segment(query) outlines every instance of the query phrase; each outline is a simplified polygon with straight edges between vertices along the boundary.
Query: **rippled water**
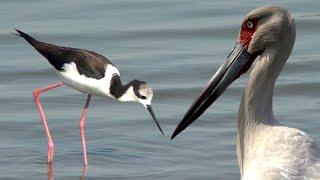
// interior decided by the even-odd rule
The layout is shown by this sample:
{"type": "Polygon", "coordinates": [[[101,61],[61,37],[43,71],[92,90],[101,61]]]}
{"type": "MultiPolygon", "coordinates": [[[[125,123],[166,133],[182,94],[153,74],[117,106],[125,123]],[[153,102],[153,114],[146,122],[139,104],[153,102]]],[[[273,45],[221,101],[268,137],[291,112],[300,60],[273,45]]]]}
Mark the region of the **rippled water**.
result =
{"type": "MultiPolygon", "coordinates": [[[[174,141],[169,140],[170,135],[190,104],[203,86],[223,61],[234,44],[240,23],[244,15],[250,10],[271,1],[258,2],[250,0],[238,2],[229,0],[219,1],[166,0],[158,1],[137,0],[103,1],[39,1],[35,0],[15,1],[2,0],[0,8],[0,51],[1,55],[0,68],[0,116],[0,179],[44,179],[48,178],[65,179],[79,179],[83,173],[78,121],[86,96],[65,86],[41,96],[52,132],[56,147],[55,163],[47,175],[46,153],[47,147],[39,116],[31,94],[32,90],[58,81],[54,71],[42,57],[21,39],[11,34],[15,26],[44,41],[62,45],[90,49],[109,57],[120,68],[122,79],[126,82],[134,78],[148,81],[155,91],[154,109],[167,136],[160,135],[145,109],[140,105],[132,103],[122,103],[94,96],[89,112],[87,124],[87,137],[89,164],[86,177],[92,179],[239,179],[239,172],[236,160],[235,146],[237,110],[246,79],[246,75],[233,84],[218,102],[174,141]]],[[[316,139],[320,139],[320,70],[319,34],[320,30],[320,1],[296,1],[272,1],[291,10],[296,20],[297,38],[293,53],[277,82],[274,98],[274,110],[277,117],[282,123],[303,129],[316,139]]]]}

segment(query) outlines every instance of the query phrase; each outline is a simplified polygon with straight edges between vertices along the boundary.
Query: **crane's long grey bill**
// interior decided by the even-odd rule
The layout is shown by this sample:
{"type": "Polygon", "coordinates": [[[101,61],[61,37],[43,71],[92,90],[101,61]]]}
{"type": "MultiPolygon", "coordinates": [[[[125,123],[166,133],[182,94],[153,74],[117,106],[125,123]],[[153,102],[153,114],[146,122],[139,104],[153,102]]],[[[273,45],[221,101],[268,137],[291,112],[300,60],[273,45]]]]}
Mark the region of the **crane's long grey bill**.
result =
{"type": "Polygon", "coordinates": [[[152,117],[152,118],[156,124],[158,128],[162,134],[163,135],[164,135],[163,131],[160,126],[160,124],[159,124],[153,111],[151,105],[147,105],[147,109],[151,115],[152,117]]]}
{"type": "Polygon", "coordinates": [[[184,117],[177,127],[172,135],[171,139],[172,139],[186,128],[192,123],[201,115],[202,115],[209,106],[226,90],[229,85],[243,73],[247,71],[250,67],[256,56],[253,56],[248,53],[243,45],[239,43],[237,43],[233,50],[230,53],[226,61],[218,70],[213,76],[208,83],[204,88],[201,93],[199,97],[195,100],[186,113],[184,117]]]}

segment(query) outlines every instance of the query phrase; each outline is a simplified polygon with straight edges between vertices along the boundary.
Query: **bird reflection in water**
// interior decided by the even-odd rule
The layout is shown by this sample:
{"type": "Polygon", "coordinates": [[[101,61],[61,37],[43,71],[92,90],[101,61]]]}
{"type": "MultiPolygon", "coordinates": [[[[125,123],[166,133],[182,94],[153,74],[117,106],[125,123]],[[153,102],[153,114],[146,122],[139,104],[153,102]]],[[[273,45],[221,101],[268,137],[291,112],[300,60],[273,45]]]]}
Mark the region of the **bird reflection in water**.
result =
{"type": "MultiPolygon", "coordinates": [[[[52,163],[48,163],[47,170],[47,174],[48,178],[46,179],[50,180],[54,180],[54,164],[52,163]]],[[[86,179],[88,166],[86,165],[84,165],[82,169],[82,174],[79,179],[81,180],[85,180],[86,179]]]]}

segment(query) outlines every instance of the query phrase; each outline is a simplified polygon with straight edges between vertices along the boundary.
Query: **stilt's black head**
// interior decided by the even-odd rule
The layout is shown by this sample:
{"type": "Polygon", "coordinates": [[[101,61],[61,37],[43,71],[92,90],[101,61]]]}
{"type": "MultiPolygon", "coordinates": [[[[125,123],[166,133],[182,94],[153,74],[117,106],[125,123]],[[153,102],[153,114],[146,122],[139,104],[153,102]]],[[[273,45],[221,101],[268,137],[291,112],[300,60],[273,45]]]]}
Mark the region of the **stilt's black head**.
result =
{"type": "Polygon", "coordinates": [[[152,89],[148,86],[146,82],[137,80],[134,80],[130,82],[131,86],[133,87],[133,91],[137,99],[137,101],[143,104],[151,104],[152,99],[153,97],[153,93],[152,89]]]}
{"type": "Polygon", "coordinates": [[[146,82],[137,80],[134,80],[129,83],[132,85],[130,85],[133,89],[134,94],[136,97],[136,101],[140,103],[146,107],[153,119],[161,133],[164,134],[156,118],[151,106],[151,102],[153,97],[153,93],[152,89],[148,86],[146,82]]]}
{"type": "Polygon", "coordinates": [[[152,89],[148,86],[146,82],[137,80],[134,80],[123,86],[121,83],[120,78],[118,74],[114,74],[114,75],[111,81],[110,92],[110,94],[120,101],[132,101],[141,103],[148,110],[151,115],[157,126],[163,135],[163,132],[158,122],[157,121],[154,113],[151,106],[151,102],[153,97],[153,93],[152,89]]]}

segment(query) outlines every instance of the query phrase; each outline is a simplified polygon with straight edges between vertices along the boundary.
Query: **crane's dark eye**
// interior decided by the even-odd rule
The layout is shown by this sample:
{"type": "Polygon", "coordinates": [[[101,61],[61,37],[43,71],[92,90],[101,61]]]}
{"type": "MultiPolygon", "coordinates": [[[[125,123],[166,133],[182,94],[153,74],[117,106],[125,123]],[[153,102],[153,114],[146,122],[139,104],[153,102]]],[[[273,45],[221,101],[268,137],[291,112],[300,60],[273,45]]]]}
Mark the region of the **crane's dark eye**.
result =
{"type": "Polygon", "coordinates": [[[141,99],[146,99],[146,96],[142,96],[141,94],[141,99]]]}
{"type": "Polygon", "coordinates": [[[254,27],[254,23],[253,22],[249,20],[248,22],[247,20],[246,26],[250,29],[252,29],[254,27]]]}

